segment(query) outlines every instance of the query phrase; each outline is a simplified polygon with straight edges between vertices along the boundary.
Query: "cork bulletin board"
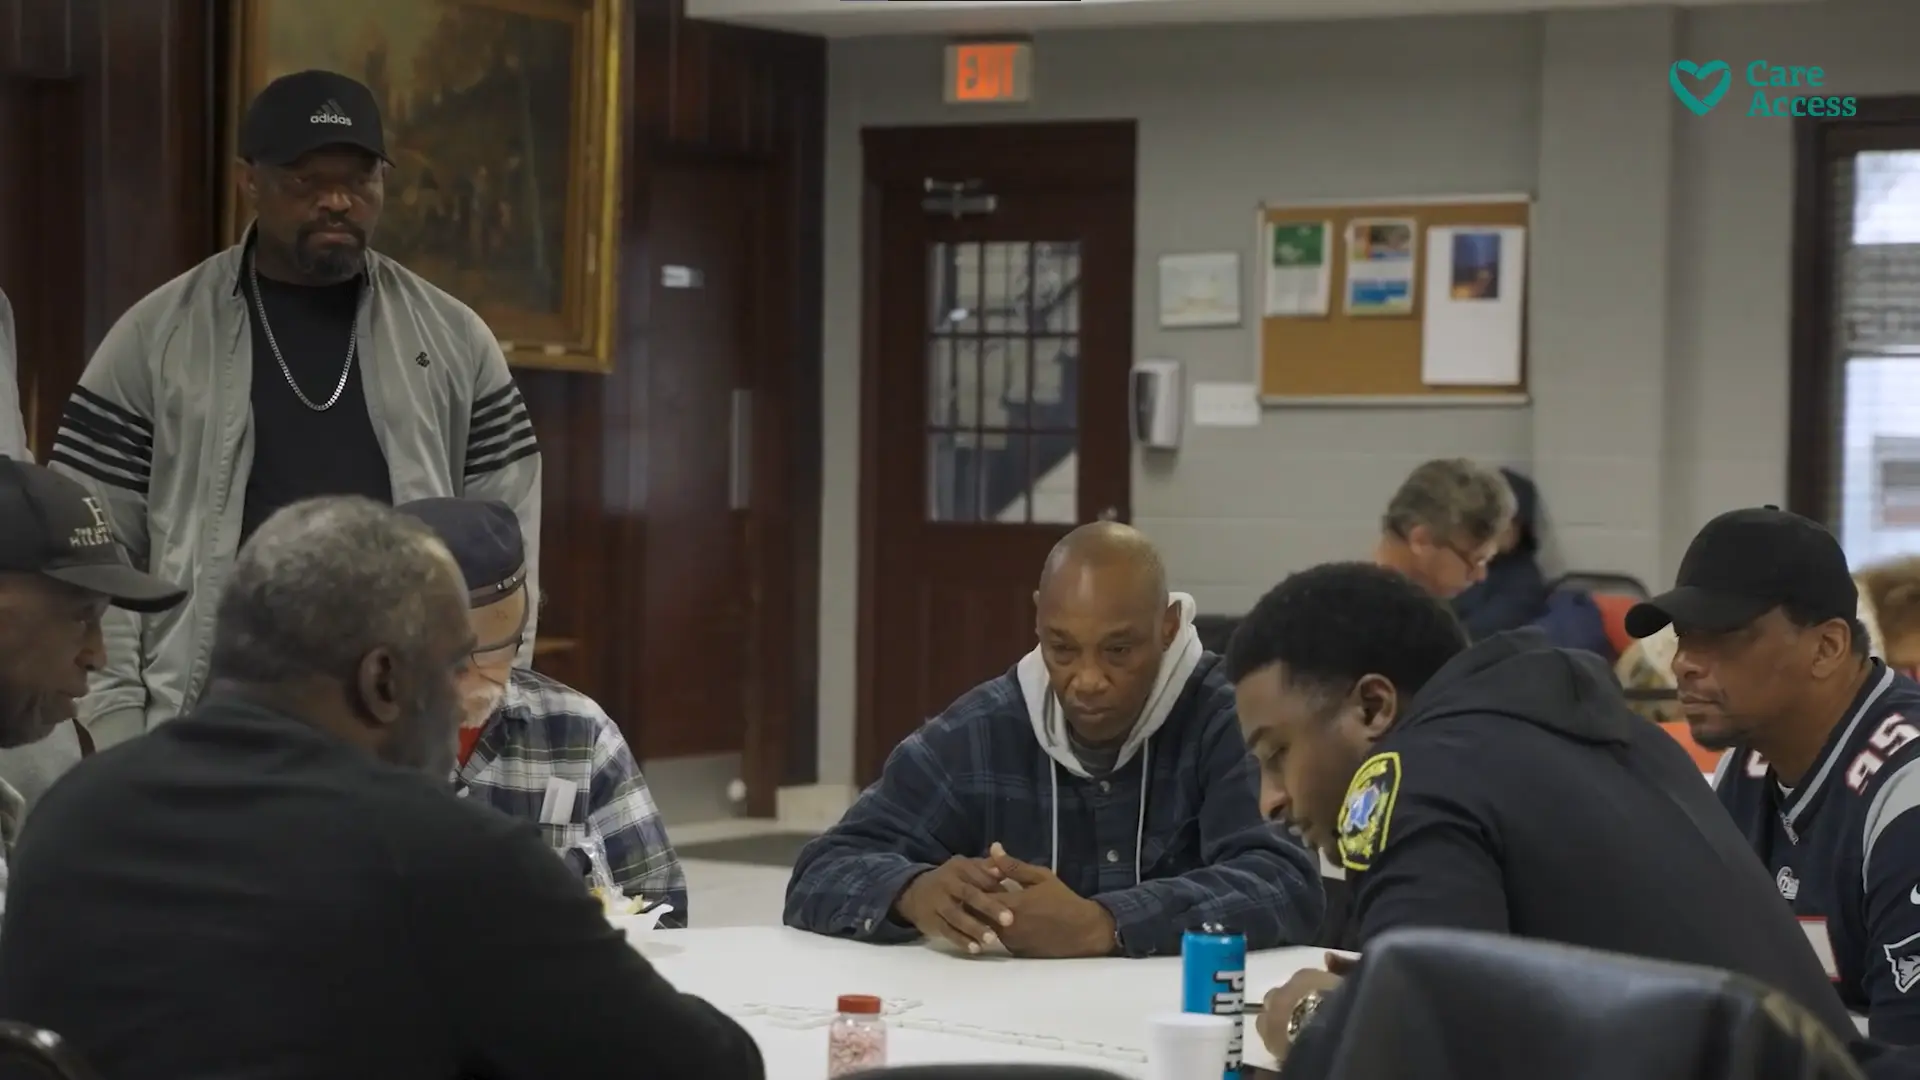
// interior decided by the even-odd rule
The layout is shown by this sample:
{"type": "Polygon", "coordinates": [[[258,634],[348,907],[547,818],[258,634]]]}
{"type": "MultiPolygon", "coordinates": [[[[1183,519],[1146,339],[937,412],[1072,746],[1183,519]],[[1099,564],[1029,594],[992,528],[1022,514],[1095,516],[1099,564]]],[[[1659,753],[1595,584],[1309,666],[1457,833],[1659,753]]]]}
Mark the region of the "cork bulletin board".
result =
{"type": "Polygon", "coordinates": [[[1522,195],[1364,202],[1261,206],[1258,215],[1255,297],[1262,296],[1267,263],[1268,226],[1290,222],[1330,224],[1325,255],[1331,278],[1326,315],[1263,316],[1257,321],[1256,376],[1263,401],[1270,404],[1364,404],[1373,401],[1400,404],[1484,402],[1490,398],[1524,401],[1526,390],[1523,357],[1521,381],[1509,386],[1431,386],[1422,381],[1422,335],[1425,280],[1434,263],[1427,246],[1427,230],[1434,226],[1529,227],[1531,201],[1522,195]],[[1356,218],[1413,218],[1416,253],[1412,312],[1405,315],[1349,315],[1345,305],[1348,224],[1356,218]]]}

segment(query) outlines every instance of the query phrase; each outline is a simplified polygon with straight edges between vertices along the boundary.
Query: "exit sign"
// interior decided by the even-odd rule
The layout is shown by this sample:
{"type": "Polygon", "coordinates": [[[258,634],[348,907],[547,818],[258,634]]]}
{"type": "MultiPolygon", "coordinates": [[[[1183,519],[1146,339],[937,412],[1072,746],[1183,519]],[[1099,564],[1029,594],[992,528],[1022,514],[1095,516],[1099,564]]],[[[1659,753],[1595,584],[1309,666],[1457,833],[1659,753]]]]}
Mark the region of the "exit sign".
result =
{"type": "Polygon", "coordinates": [[[1031,42],[1002,42],[951,43],[946,50],[946,78],[945,99],[949,104],[1003,103],[1026,103],[1031,93],[1032,47],[1031,42]]]}

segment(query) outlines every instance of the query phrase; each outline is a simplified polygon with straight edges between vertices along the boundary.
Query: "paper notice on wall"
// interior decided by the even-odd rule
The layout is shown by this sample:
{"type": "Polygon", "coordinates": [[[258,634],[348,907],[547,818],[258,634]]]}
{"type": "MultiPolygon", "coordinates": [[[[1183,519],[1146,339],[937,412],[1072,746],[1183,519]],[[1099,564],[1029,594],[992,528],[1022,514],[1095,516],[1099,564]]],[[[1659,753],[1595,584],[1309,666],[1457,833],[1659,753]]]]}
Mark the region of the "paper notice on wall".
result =
{"type": "Polygon", "coordinates": [[[1268,316],[1324,316],[1328,312],[1330,297],[1329,235],[1331,231],[1331,222],[1272,222],[1267,224],[1262,263],[1264,268],[1264,314],[1268,316]]]}
{"type": "Polygon", "coordinates": [[[1195,427],[1220,427],[1243,428],[1259,426],[1262,414],[1257,385],[1252,383],[1196,382],[1191,385],[1192,421],[1195,427]]]}
{"type": "Polygon", "coordinates": [[[1422,338],[1422,382],[1431,386],[1517,387],[1522,381],[1526,230],[1520,226],[1448,226],[1428,229],[1429,273],[1425,284],[1422,338]]]}

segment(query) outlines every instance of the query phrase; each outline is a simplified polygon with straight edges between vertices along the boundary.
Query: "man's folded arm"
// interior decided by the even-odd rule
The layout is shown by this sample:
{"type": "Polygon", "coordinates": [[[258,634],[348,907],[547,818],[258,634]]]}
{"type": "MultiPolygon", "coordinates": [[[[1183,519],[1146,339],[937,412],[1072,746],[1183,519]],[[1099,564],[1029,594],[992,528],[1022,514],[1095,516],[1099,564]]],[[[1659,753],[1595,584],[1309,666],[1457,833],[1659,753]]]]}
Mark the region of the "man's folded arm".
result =
{"type": "Polygon", "coordinates": [[[784,919],[789,926],[817,933],[879,943],[896,943],[917,939],[920,932],[894,917],[892,906],[912,879],[958,855],[979,855],[978,822],[973,820],[942,758],[960,747],[945,746],[937,721],[907,737],[889,756],[879,780],[857,799],[840,822],[802,849],[787,888],[784,919]]]}

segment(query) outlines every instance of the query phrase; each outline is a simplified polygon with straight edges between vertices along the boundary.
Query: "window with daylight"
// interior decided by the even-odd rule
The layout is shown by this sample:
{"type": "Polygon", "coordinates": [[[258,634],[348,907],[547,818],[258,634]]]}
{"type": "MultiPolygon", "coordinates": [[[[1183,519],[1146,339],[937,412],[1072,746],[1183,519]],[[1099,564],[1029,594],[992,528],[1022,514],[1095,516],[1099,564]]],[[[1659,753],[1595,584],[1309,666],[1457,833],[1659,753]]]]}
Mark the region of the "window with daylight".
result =
{"type": "Polygon", "coordinates": [[[1835,348],[1840,361],[1842,406],[1839,533],[1852,563],[1856,568],[1920,552],[1920,149],[1861,151],[1832,162],[1836,282],[1835,348]]]}

